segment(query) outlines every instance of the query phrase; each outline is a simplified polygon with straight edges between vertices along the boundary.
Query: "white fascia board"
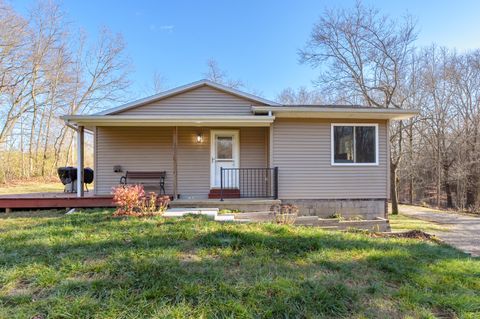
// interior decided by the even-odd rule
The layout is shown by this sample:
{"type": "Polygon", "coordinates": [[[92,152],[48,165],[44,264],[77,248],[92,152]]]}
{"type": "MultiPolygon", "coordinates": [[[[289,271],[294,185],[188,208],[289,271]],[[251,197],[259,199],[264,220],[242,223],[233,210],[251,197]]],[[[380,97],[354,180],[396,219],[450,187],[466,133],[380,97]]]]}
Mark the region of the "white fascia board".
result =
{"type": "Polygon", "coordinates": [[[76,116],[63,116],[62,119],[68,123],[73,123],[77,125],[90,126],[218,126],[226,126],[230,127],[237,126],[268,126],[274,121],[275,117],[263,116],[185,116],[181,117],[167,116],[158,117],[146,116],[133,116],[111,115],[107,116],[97,115],[84,116],[78,115],[76,116]]]}
{"type": "Polygon", "coordinates": [[[252,111],[255,113],[262,113],[271,112],[278,118],[335,118],[339,119],[343,118],[352,119],[379,119],[402,120],[411,118],[419,114],[419,111],[415,110],[394,109],[378,108],[368,108],[328,107],[294,107],[282,106],[278,107],[262,106],[252,106],[252,111]]]}

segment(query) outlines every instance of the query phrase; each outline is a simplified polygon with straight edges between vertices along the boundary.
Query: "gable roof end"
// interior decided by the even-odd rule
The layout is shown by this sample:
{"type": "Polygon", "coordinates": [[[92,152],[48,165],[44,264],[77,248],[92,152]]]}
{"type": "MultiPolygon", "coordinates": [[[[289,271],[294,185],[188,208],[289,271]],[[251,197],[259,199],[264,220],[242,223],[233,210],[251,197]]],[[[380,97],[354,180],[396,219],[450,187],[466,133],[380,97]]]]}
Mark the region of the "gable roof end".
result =
{"type": "Polygon", "coordinates": [[[227,93],[250,100],[254,102],[271,106],[279,106],[280,104],[245,92],[216,83],[209,80],[205,79],[198,81],[171,89],[154,95],[131,102],[94,114],[95,115],[110,115],[125,111],[142,105],[156,101],[191,90],[204,86],[210,87],[221,91],[227,93]]]}

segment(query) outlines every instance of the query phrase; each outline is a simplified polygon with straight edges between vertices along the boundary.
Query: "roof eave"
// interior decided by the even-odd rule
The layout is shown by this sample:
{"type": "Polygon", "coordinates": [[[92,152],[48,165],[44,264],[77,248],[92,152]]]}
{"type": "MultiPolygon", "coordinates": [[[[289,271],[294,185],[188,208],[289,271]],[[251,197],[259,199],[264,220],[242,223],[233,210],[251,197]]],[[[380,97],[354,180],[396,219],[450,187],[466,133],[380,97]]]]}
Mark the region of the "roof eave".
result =
{"type": "Polygon", "coordinates": [[[83,126],[170,126],[217,126],[215,127],[223,126],[227,127],[238,126],[268,126],[276,119],[272,116],[200,116],[163,116],[159,117],[145,116],[136,116],[114,115],[105,116],[103,115],[78,115],[74,116],[65,116],[61,117],[65,122],[83,126]]]}
{"type": "Polygon", "coordinates": [[[252,106],[252,110],[254,114],[261,113],[270,113],[270,112],[278,118],[330,118],[369,119],[396,120],[402,120],[409,119],[419,114],[419,111],[415,110],[393,109],[367,108],[350,108],[344,107],[340,108],[332,107],[294,107],[282,106],[278,107],[262,106],[252,106]]]}

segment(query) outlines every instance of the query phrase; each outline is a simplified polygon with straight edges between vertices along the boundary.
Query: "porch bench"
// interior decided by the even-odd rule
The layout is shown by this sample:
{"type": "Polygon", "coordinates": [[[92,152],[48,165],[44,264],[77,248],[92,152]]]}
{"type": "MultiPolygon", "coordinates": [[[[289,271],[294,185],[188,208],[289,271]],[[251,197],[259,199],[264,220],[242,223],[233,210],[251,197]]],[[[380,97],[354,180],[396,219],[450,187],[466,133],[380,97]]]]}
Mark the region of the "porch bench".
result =
{"type": "Polygon", "coordinates": [[[124,185],[131,184],[137,184],[145,186],[155,186],[155,187],[159,186],[159,194],[165,195],[165,185],[166,171],[126,171],[125,176],[120,177],[120,184],[124,185]]]}

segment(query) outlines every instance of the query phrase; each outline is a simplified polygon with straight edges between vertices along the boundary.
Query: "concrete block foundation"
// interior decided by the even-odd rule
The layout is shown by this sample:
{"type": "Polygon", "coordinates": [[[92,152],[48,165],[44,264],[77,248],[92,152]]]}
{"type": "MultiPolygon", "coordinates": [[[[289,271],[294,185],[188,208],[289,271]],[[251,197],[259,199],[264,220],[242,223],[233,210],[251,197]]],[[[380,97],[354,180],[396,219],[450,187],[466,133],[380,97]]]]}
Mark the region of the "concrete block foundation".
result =
{"type": "Polygon", "coordinates": [[[300,216],[316,216],[324,218],[332,217],[334,215],[339,215],[347,219],[358,218],[372,220],[379,217],[383,219],[386,215],[386,199],[282,199],[282,204],[292,204],[298,207],[300,216]]]}

